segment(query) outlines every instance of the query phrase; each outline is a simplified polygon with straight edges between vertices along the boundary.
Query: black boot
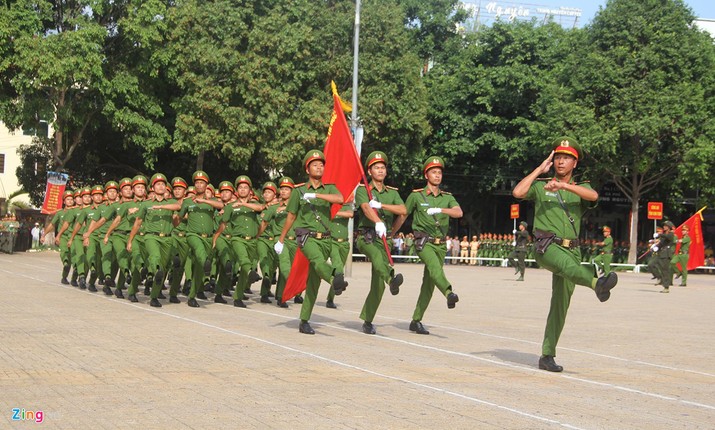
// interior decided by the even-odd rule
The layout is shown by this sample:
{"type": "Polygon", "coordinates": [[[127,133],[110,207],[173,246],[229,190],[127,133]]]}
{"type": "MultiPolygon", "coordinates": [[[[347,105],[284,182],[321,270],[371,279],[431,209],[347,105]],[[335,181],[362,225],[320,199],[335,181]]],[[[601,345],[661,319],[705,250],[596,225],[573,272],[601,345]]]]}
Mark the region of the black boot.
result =
{"type": "Polygon", "coordinates": [[[561,372],[564,368],[561,366],[556,364],[554,360],[554,356],[544,355],[540,357],[538,365],[539,369],[546,370],[552,372],[561,372]]]}

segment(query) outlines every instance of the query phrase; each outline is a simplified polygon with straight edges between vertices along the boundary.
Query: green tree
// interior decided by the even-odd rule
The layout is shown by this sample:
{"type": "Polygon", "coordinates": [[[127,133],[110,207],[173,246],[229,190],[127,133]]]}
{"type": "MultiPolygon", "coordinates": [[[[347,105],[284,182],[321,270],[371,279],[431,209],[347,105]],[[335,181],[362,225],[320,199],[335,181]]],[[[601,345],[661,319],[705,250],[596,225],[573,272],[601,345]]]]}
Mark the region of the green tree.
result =
{"type": "Polygon", "coordinates": [[[629,263],[634,263],[636,259],[638,217],[641,199],[645,193],[675,178],[677,171],[690,172],[684,177],[692,182],[713,169],[703,166],[702,161],[712,160],[713,120],[713,92],[715,57],[712,39],[693,25],[694,15],[682,1],[670,0],[610,0],[586,29],[576,51],[554,71],[555,84],[550,89],[548,99],[544,99],[541,114],[548,129],[572,132],[581,142],[595,162],[594,167],[596,175],[611,179],[632,203],[629,263]]]}

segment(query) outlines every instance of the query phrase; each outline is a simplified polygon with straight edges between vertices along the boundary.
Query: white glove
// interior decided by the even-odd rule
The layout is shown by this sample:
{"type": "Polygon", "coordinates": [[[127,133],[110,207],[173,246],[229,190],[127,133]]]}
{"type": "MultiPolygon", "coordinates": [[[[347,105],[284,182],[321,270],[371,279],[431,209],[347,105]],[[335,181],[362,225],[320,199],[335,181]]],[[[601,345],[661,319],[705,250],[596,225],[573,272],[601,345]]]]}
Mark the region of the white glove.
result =
{"type": "Polygon", "coordinates": [[[659,250],[658,246],[654,246],[656,245],[652,246],[651,250],[653,251],[651,252],[657,252],[659,250]]]}
{"type": "Polygon", "coordinates": [[[375,229],[376,233],[380,238],[384,238],[386,236],[387,230],[385,225],[383,222],[379,222],[375,224],[375,229]]]}
{"type": "Polygon", "coordinates": [[[517,232],[517,230],[515,229],[511,232],[514,234],[518,233],[517,232]]]}
{"type": "Polygon", "coordinates": [[[302,198],[307,201],[310,202],[308,201],[312,200],[316,198],[316,193],[304,193],[302,198]]]}
{"type": "Polygon", "coordinates": [[[276,242],[274,245],[274,249],[276,253],[280,255],[282,253],[284,246],[283,242],[277,241],[276,242]]]}
{"type": "Polygon", "coordinates": [[[381,209],[382,207],[382,203],[375,200],[370,200],[369,205],[371,208],[376,209],[381,209]]]}
{"type": "Polygon", "coordinates": [[[442,209],[440,208],[428,208],[426,212],[428,216],[429,215],[433,215],[438,214],[442,212],[442,209]]]}
{"type": "Polygon", "coordinates": [[[516,241],[513,241],[512,244],[512,246],[516,246],[516,241]]]}
{"type": "Polygon", "coordinates": [[[653,236],[654,240],[656,238],[658,238],[659,234],[658,233],[654,233],[653,236]]]}

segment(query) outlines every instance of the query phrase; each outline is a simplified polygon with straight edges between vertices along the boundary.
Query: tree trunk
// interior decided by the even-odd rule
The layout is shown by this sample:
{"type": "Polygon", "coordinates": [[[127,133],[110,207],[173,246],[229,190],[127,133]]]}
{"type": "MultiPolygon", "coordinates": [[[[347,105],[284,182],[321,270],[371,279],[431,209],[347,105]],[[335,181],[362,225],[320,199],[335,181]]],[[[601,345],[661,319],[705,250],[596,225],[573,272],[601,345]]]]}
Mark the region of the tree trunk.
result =
{"type": "Polygon", "coordinates": [[[197,156],[196,163],[196,170],[203,170],[203,168],[205,152],[204,150],[201,150],[197,156]]]}
{"type": "Polygon", "coordinates": [[[639,200],[638,196],[634,192],[634,197],[632,201],[631,211],[630,228],[629,236],[630,244],[628,258],[628,264],[637,264],[638,227],[639,217],[639,200]]]}

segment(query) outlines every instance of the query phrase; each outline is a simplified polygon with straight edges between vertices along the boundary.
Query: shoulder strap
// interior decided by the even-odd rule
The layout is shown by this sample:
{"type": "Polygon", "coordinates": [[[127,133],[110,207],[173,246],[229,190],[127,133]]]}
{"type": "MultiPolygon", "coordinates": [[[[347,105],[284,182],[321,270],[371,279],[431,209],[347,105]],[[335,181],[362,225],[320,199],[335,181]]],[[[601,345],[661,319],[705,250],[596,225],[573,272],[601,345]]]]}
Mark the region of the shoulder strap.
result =
{"type": "Polygon", "coordinates": [[[575,226],[575,222],[573,217],[571,216],[569,211],[562,198],[559,191],[557,189],[556,195],[559,203],[567,216],[568,219],[571,224],[575,234],[576,238],[579,236],[575,226]]]}

